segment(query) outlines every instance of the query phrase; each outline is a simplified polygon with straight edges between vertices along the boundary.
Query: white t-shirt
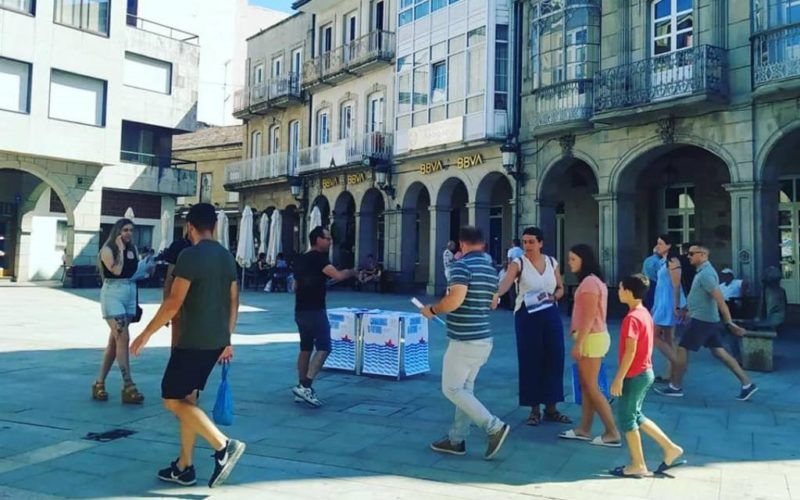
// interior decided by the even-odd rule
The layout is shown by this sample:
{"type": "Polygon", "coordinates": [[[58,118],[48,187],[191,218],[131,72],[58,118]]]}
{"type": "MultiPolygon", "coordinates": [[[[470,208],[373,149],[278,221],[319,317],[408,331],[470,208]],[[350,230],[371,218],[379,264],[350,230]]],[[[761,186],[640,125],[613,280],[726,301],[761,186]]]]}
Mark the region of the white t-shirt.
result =
{"type": "Polygon", "coordinates": [[[513,261],[514,259],[521,258],[524,254],[524,253],[523,249],[517,246],[513,246],[515,247],[510,248],[507,253],[507,257],[508,261],[513,261]]]}
{"type": "MultiPolygon", "coordinates": [[[[522,262],[522,269],[518,277],[519,288],[516,301],[515,309],[515,313],[519,308],[524,306],[524,297],[526,293],[531,292],[536,293],[545,292],[552,295],[556,290],[557,284],[555,269],[558,265],[557,261],[552,257],[545,255],[545,269],[541,274],[526,257],[515,260],[511,265],[518,266],[520,261],[522,262]]],[[[536,309],[536,311],[545,309],[552,306],[552,303],[546,303],[536,309]]]]}
{"type": "Polygon", "coordinates": [[[742,298],[742,285],[743,281],[739,279],[733,279],[730,284],[725,284],[724,282],[720,282],[719,286],[722,293],[723,297],[726,301],[733,298],[742,298]]]}

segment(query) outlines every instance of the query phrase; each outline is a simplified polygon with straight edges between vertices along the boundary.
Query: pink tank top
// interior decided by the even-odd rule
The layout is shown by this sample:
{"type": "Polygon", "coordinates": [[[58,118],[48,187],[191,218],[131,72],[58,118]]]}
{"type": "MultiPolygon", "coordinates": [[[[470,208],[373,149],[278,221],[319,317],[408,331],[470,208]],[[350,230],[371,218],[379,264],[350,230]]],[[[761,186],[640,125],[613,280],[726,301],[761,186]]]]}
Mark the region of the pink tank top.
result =
{"type": "Polygon", "coordinates": [[[590,275],[582,280],[575,293],[570,332],[581,331],[588,331],[588,333],[599,333],[607,331],[606,318],[608,294],[608,288],[604,282],[594,275],[590,275]],[[592,294],[598,298],[595,308],[590,302],[592,294]]]}

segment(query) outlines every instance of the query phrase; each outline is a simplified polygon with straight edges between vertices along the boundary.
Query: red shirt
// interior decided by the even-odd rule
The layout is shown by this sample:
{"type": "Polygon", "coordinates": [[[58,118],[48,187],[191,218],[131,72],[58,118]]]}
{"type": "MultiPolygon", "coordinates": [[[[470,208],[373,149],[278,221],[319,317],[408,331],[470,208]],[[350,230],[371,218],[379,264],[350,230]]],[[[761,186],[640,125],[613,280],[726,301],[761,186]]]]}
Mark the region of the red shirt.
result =
{"type": "Polygon", "coordinates": [[[621,364],[624,353],[627,339],[637,339],[636,351],[632,363],[625,378],[632,378],[652,368],[652,357],[654,338],[654,323],[652,317],[647,309],[644,306],[640,305],[628,313],[623,320],[622,325],[620,339],[619,360],[621,364]]]}

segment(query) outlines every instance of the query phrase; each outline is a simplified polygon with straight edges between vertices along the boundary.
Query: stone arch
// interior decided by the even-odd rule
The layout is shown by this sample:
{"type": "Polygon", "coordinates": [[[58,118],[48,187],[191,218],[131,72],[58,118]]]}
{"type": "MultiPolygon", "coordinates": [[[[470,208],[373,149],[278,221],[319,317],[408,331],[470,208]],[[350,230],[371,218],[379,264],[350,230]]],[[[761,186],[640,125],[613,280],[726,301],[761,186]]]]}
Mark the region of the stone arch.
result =
{"type": "Polygon", "coordinates": [[[442,206],[451,199],[454,193],[461,187],[467,194],[467,198],[466,202],[469,203],[469,191],[466,179],[463,179],[459,177],[449,177],[441,184],[435,194],[436,204],[438,206],[442,206]]]}
{"type": "Polygon", "coordinates": [[[552,159],[539,174],[537,185],[537,198],[542,199],[546,197],[544,190],[545,186],[556,176],[562,175],[565,172],[574,164],[576,160],[586,164],[594,175],[595,180],[599,187],[600,171],[599,167],[592,157],[581,150],[573,149],[573,154],[570,156],[560,155],[552,159]]]}
{"type": "Polygon", "coordinates": [[[474,197],[474,213],[471,223],[484,230],[488,253],[496,264],[501,264],[505,259],[506,252],[510,242],[514,237],[514,185],[510,181],[507,175],[498,171],[492,171],[483,176],[478,183],[474,197]]]}
{"type": "Polygon", "coordinates": [[[674,142],[666,145],[659,137],[653,137],[639,143],[624,154],[613,167],[609,176],[604,192],[613,193],[619,192],[620,184],[626,179],[635,178],[649,159],[658,157],[683,146],[694,146],[704,150],[720,158],[726,166],[731,183],[738,183],[740,178],[734,157],[726,148],[714,142],[693,135],[676,133],[674,142]],[[634,175],[630,175],[629,168],[633,165],[638,167],[634,175]]]}
{"type": "Polygon", "coordinates": [[[36,177],[45,184],[53,189],[63,203],[67,213],[68,224],[70,227],[74,226],[74,213],[77,206],[78,200],[73,199],[70,195],[70,190],[57,176],[53,176],[45,167],[35,163],[11,160],[0,160],[0,170],[8,169],[25,172],[36,177]]]}
{"type": "Polygon", "coordinates": [[[354,267],[355,261],[355,252],[356,240],[355,221],[356,203],[353,194],[349,191],[343,191],[337,196],[331,216],[332,220],[331,227],[333,261],[337,266],[349,268],[354,267]]]}
{"type": "MultiPolygon", "coordinates": [[[[322,226],[327,228],[330,224],[330,213],[331,215],[330,203],[328,199],[324,194],[319,194],[314,200],[311,204],[309,210],[309,216],[315,207],[319,207],[321,214],[322,226]]],[[[309,232],[314,228],[309,228],[309,232]]]]}
{"type": "Polygon", "coordinates": [[[431,198],[430,191],[421,181],[415,181],[407,188],[402,198],[402,208],[410,210],[415,208],[420,195],[424,192],[430,202],[431,198]]]}
{"type": "Polygon", "coordinates": [[[775,164],[770,162],[771,157],[791,136],[796,135],[800,127],[800,118],[780,127],[774,130],[759,149],[756,156],[756,165],[757,181],[766,182],[774,182],[779,177],[780,167],[775,164]]]}
{"type": "Polygon", "coordinates": [[[363,195],[358,206],[359,213],[357,254],[359,263],[364,261],[368,255],[372,254],[377,262],[385,262],[385,212],[387,205],[384,195],[379,189],[373,187],[367,190],[363,195]]]}
{"type": "Polygon", "coordinates": [[[430,208],[432,197],[428,188],[422,181],[415,181],[406,189],[402,199],[401,226],[400,257],[402,278],[407,288],[414,288],[416,284],[427,285],[429,279],[431,238],[430,230],[431,216],[430,208]]]}

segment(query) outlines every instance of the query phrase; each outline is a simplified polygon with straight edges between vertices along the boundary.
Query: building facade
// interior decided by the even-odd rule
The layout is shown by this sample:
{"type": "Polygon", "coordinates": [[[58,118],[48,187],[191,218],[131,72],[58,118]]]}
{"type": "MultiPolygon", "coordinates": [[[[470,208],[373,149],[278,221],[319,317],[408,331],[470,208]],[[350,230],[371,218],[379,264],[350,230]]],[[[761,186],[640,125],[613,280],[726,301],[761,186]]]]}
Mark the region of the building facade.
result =
{"type": "Polygon", "coordinates": [[[523,224],[541,224],[549,238],[549,250],[562,259],[571,245],[580,241],[596,246],[610,286],[627,273],[641,269],[641,261],[650,253],[658,234],[668,233],[678,242],[702,241],[711,248],[711,259],[718,268],[730,267],[756,286],[766,266],[781,266],[790,302],[800,303],[800,276],[795,263],[798,257],[797,152],[800,132],[796,101],[800,87],[800,52],[796,43],[800,24],[800,4],[790,0],[719,2],[711,0],[638,0],[633,2],[528,0],[522,2],[522,125],[519,136],[526,179],[520,194],[523,224]]]}
{"type": "Polygon", "coordinates": [[[176,196],[193,194],[197,181],[193,165],[172,159],[172,135],[195,129],[199,51],[197,37],[174,28],[167,35],[148,30],[148,20],[128,16],[124,3],[96,2],[37,1],[0,2],[0,214],[4,273],[22,281],[57,277],[63,256],[69,264],[94,264],[101,242],[113,223],[131,207],[137,224],[136,244],[155,248],[161,244],[161,220],[173,213],[176,196]]]}
{"type": "Polygon", "coordinates": [[[243,142],[243,126],[236,125],[224,127],[212,127],[201,129],[195,132],[176,136],[173,140],[173,156],[196,164],[197,178],[196,192],[191,196],[179,197],[176,204],[174,230],[174,238],[180,238],[185,229],[185,218],[191,205],[202,202],[212,204],[225,212],[229,222],[229,248],[236,248],[240,215],[239,204],[239,193],[225,190],[225,166],[240,158],[243,142]]]}

